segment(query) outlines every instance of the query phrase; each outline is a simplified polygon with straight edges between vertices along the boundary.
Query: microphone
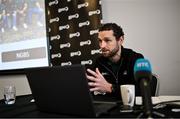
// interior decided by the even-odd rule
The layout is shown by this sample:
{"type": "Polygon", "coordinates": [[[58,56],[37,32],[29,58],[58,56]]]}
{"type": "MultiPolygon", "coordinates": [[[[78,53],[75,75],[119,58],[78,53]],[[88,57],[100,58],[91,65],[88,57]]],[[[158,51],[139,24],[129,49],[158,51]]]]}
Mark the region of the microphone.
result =
{"type": "Polygon", "coordinates": [[[144,108],[143,106],[144,116],[146,116],[151,117],[152,115],[152,104],[151,95],[150,84],[150,80],[152,80],[152,75],[151,71],[152,71],[150,63],[147,59],[139,58],[141,59],[137,59],[134,66],[134,75],[135,79],[140,85],[141,93],[142,97],[142,101],[144,108]]]}

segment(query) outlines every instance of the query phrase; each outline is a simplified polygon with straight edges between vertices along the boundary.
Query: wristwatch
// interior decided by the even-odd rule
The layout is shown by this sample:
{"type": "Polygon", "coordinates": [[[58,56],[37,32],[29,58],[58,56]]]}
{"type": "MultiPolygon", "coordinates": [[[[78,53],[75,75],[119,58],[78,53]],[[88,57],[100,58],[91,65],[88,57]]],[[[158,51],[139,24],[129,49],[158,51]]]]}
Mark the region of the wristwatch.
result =
{"type": "Polygon", "coordinates": [[[112,92],[111,93],[115,92],[115,85],[112,84],[111,88],[112,92]]]}

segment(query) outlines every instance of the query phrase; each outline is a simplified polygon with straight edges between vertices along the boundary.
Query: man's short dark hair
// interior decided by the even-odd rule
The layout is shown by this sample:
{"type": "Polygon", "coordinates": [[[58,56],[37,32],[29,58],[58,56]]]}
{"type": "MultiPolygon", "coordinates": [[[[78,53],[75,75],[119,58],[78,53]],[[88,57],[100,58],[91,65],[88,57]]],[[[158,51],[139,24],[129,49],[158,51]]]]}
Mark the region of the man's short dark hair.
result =
{"type": "Polygon", "coordinates": [[[122,26],[120,26],[115,23],[105,23],[107,24],[103,24],[99,29],[99,31],[101,31],[112,30],[114,34],[114,35],[116,38],[117,39],[118,39],[122,36],[124,36],[124,33],[122,28],[120,27],[122,26]]]}

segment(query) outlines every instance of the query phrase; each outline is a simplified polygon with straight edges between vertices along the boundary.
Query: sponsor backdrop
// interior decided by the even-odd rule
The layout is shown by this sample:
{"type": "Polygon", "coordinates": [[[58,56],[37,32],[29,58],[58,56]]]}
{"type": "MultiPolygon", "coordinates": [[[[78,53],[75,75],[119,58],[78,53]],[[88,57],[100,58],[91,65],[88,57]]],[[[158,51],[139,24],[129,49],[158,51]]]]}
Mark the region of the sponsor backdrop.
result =
{"type": "Polygon", "coordinates": [[[47,9],[48,29],[50,44],[51,66],[59,65],[62,66],[70,65],[75,64],[80,64],[88,66],[86,67],[91,67],[93,62],[94,62],[96,57],[100,54],[100,51],[98,46],[98,42],[97,38],[98,28],[101,23],[102,19],[101,8],[101,0],[50,0],[46,3],[47,9]]]}

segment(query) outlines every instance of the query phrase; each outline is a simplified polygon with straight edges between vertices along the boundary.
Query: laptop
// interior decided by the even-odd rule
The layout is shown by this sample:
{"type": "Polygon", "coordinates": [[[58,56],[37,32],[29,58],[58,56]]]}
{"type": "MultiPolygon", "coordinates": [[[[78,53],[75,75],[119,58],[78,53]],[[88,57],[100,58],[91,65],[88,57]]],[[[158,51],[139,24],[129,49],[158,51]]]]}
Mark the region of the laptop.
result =
{"type": "Polygon", "coordinates": [[[105,103],[107,102],[98,102],[94,103],[93,100],[92,96],[89,90],[88,81],[86,78],[85,73],[85,66],[81,65],[72,65],[70,66],[66,66],[60,67],[62,66],[45,67],[33,68],[27,69],[26,75],[28,80],[31,91],[38,109],[39,110],[45,112],[56,113],[61,114],[78,116],[87,117],[97,117],[103,114],[108,112],[111,109],[116,106],[115,102],[105,103]]]}

